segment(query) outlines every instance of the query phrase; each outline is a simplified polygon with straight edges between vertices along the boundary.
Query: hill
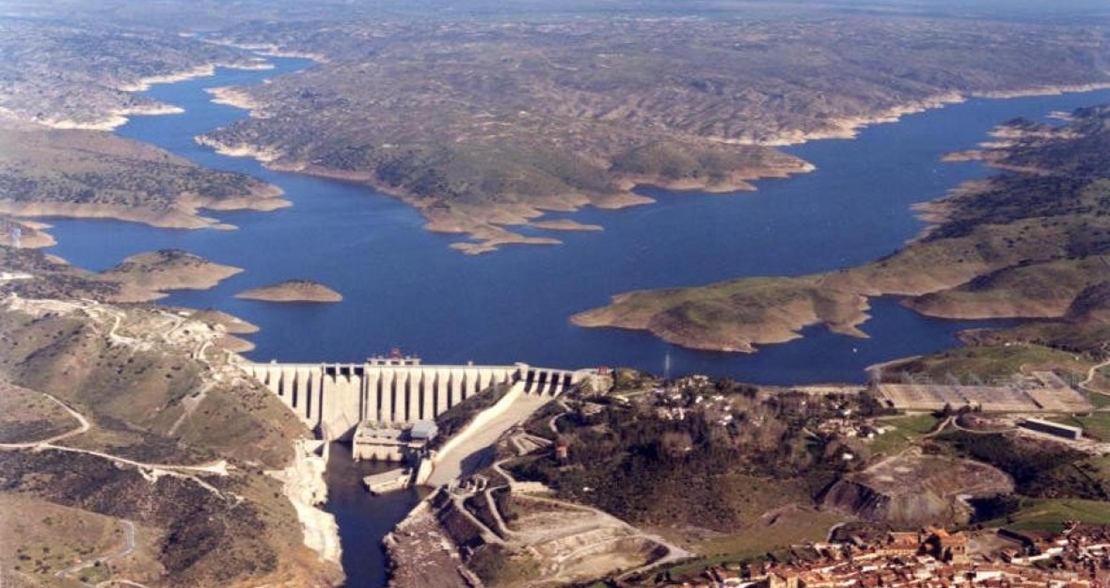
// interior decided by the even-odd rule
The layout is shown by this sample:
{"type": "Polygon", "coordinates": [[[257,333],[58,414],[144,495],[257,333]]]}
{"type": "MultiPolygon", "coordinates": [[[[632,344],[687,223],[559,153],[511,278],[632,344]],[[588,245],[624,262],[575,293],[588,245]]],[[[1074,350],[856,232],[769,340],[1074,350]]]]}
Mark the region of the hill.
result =
{"type": "Polygon", "coordinates": [[[821,137],[850,137],[860,126],[974,95],[1040,91],[1110,82],[1095,64],[1106,58],[1102,31],[1086,27],[899,15],[895,18],[814,8],[819,17],[805,18],[779,11],[759,19],[692,6],[688,14],[622,14],[620,6],[572,11],[573,18],[515,14],[459,20],[405,17],[357,19],[321,30],[300,24],[240,25],[222,33],[224,42],[321,56],[317,67],[258,86],[220,90],[219,97],[251,110],[251,117],[202,136],[199,140],[229,154],[254,156],[274,168],[363,182],[414,205],[428,220],[428,229],[470,235],[453,246],[468,253],[481,253],[507,243],[552,243],[552,238],[514,230],[552,212],[591,206],[610,208],[648,202],[630,189],[637,183],[710,192],[751,189],[750,180],[806,172],[810,165],[773,147],[821,137]]]}
{"type": "Polygon", "coordinates": [[[5,196],[0,202],[0,214],[26,218],[50,216],[89,218],[112,218],[168,228],[234,228],[198,214],[199,209],[226,210],[242,209],[269,210],[288,205],[277,188],[241,174],[205,169],[160,149],[103,132],[83,130],[50,130],[40,125],[0,120],[0,188],[5,196]]]}
{"type": "MultiPolygon", "coordinates": [[[[139,254],[129,257],[119,264],[108,270],[99,274],[102,279],[117,281],[132,287],[146,289],[154,292],[155,299],[163,296],[162,292],[169,290],[192,289],[209,289],[221,281],[243,271],[239,268],[217,264],[195,255],[181,250],[168,249],[139,254]]],[[[148,297],[140,300],[148,301],[154,298],[148,297]]]]}
{"type": "MultiPolygon", "coordinates": [[[[301,521],[281,482],[265,472],[286,470],[295,461],[294,440],[311,434],[273,395],[235,368],[236,356],[220,348],[228,330],[208,314],[150,306],[119,306],[87,299],[27,297],[27,291],[57,291],[85,281],[61,268],[28,279],[0,282],[0,372],[5,404],[23,399],[7,411],[18,417],[19,426],[5,427],[0,446],[0,503],[18,500],[31,519],[5,519],[5,533],[18,524],[32,525],[26,533],[7,534],[0,553],[5,562],[5,575],[28,585],[50,585],[76,561],[89,560],[86,577],[139,582],[148,586],[255,585],[259,582],[289,585],[333,585],[343,577],[336,561],[324,559],[305,545],[301,521]],[[91,565],[97,554],[119,550],[119,542],[73,540],[90,525],[132,537],[134,554],[114,560],[110,570],[91,565]]],[[[26,271],[54,267],[40,254],[22,250],[4,262],[16,261],[26,271]]]]}
{"type": "MultiPolygon", "coordinates": [[[[239,268],[221,265],[184,251],[170,249],[137,254],[100,273],[92,272],[70,265],[64,260],[31,250],[0,247],[0,267],[20,273],[24,279],[0,281],[0,292],[13,292],[29,298],[80,298],[116,303],[153,301],[164,297],[166,291],[180,289],[207,289],[221,281],[240,272],[239,268]]],[[[225,322],[232,333],[244,327],[238,319],[214,315],[212,322],[225,322]]],[[[239,334],[253,331],[243,330],[239,334]]]]}

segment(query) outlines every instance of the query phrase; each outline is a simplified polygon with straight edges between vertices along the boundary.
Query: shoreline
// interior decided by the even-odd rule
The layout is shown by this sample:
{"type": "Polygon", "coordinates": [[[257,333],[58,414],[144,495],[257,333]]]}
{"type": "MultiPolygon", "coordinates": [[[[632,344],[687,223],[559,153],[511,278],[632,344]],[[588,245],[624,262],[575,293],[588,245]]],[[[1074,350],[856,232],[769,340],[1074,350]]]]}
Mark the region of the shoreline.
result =
{"type": "MultiPolygon", "coordinates": [[[[695,180],[667,180],[660,177],[623,175],[616,179],[617,191],[609,194],[565,194],[532,203],[521,202],[501,207],[463,209],[447,213],[433,213],[406,192],[380,182],[369,172],[344,172],[321,167],[298,161],[283,161],[284,155],[279,150],[244,144],[230,145],[202,134],[193,138],[196,143],[210,148],[224,156],[253,158],[269,170],[301,174],[314,177],[362,184],[377,192],[395,198],[416,209],[427,221],[423,229],[436,233],[468,235],[474,242],[458,241],[448,246],[470,256],[496,251],[504,245],[559,245],[563,242],[553,237],[529,237],[514,232],[508,227],[525,226],[552,231],[591,231],[604,230],[600,226],[583,224],[569,219],[543,220],[548,212],[576,212],[587,206],[608,210],[613,210],[654,203],[655,199],[634,193],[636,187],[647,186],[676,191],[702,191],[708,194],[732,194],[757,190],[751,181],[788,177],[817,169],[811,163],[800,160],[797,168],[751,168],[733,172],[728,179],[711,184],[695,180]]],[[[251,111],[249,97],[229,86],[207,90],[223,103],[251,111]]]]}
{"type": "MultiPolygon", "coordinates": [[[[130,116],[155,116],[181,114],[186,111],[179,106],[157,102],[150,104],[111,109],[98,120],[80,121],[69,119],[45,119],[33,121],[49,128],[63,130],[87,130],[111,132],[129,122],[130,116]]],[[[177,83],[194,79],[215,76],[218,68],[222,68],[247,71],[263,71],[275,69],[273,64],[260,59],[250,63],[216,62],[195,66],[182,71],[145,77],[133,82],[121,84],[115,88],[120,91],[133,94],[147,91],[154,85],[177,83]]]]}
{"type": "MultiPolygon", "coordinates": [[[[198,143],[228,157],[250,157],[272,170],[365,184],[373,190],[398,199],[415,208],[428,221],[424,228],[432,232],[469,235],[471,241],[452,242],[449,247],[465,254],[475,255],[495,251],[504,245],[525,244],[556,245],[562,241],[551,237],[529,237],[513,232],[509,227],[519,225],[548,230],[598,230],[587,225],[577,226],[563,222],[552,224],[542,218],[546,212],[574,212],[587,205],[603,209],[615,209],[653,203],[654,199],[633,193],[634,188],[642,186],[674,191],[699,191],[708,194],[726,194],[757,190],[752,181],[775,178],[787,178],[795,174],[812,172],[817,167],[803,160],[797,169],[755,168],[735,171],[726,180],[712,184],[694,180],[669,180],[660,177],[638,176],[623,176],[616,179],[619,192],[612,194],[582,194],[561,203],[562,207],[548,207],[542,202],[521,205],[515,213],[499,209],[473,214],[467,212],[434,214],[404,191],[385,185],[368,172],[344,172],[317,167],[305,162],[283,161],[284,155],[278,148],[244,144],[230,145],[204,135],[193,138],[198,143]]],[[[830,129],[812,132],[786,131],[764,140],[748,140],[711,137],[706,139],[724,144],[775,147],[797,145],[817,140],[854,139],[864,129],[873,125],[895,123],[905,116],[964,102],[972,98],[999,99],[1087,92],[1110,89],[1110,81],[1095,83],[1048,86],[1010,91],[954,92],[936,95],[883,110],[871,115],[839,118],[830,121],[830,129]]],[[[258,118],[256,111],[264,107],[251,99],[248,92],[232,86],[207,89],[213,102],[246,110],[249,118],[258,118]]],[[[256,51],[274,47],[269,45],[239,45],[224,43],[230,46],[256,51]]],[[[296,55],[318,61],[315,56],[296,55]]]]}
{"type": "Polygon", "coordinates": [[[743,145],[756,145],[778,147],[801,145],[811,141],[853,139],[865,128],[873,125],[895,123],[904,116],[941,108],[954,104],[960,104],[972,99],[1002,100],[1015,98],[1045,96],[1055,96],[1074,93],[1085,93],[1110,89],[1110,81],[1081,84],[1072,84],[1041,86],[1033,88],[1012,90],[956,92],[938,95],[902,105],[892,107],[870,116],[843,117],[830,120],[831,129],[820,131],[786,131],[766,139],[745,140],[741,139],[719,139],[721,143],[743,145]]]}
{"type": "Polygon", "coordinates": [[[182,71],[145,77],[131,83],[118,86],[119,90],[130,93],[145,92],[155,85],[181,82],[199,78],[215,76],[217,68],[222,68],[246,71],[265,71],[275,69],[274,65],[260,59],[247,63],[222,62],[218,61],[192,67],[182,71]]]}
{"type": "Polygon", "coordinates": [[[342,548],[337,521],[334,516],[320,507],[327,501],[328,490],[325,478],[328,456],[326,442],[303,439],[294,440],[294,456],[292,462],[286,469],[265,472],[282,483],[282,494],[292,506],[301,525],[303,545],[317,554],[320,560],[341,566],[342,548]]]}
{"type": "Polygon", "coordinates": [[[112,109],[106,119],[85,122],[68,119],[45,119],[33,121],[49,128],[59,130],[85,130],[111,132],[129,122],[129,116],[156,116],[181,114],[185,112],[183,108],[168,104],[156,103],[126,108],[112,109]]]}
{"type": "MultiPolygon", "coordinates": [[[[32,202],[28,203],[0,201],[0,215],[9,216],[21,222],[33,222],[28,219],[59,218],[99,220],[112,220],[137,223],[164,229],[204,229],[233,230],[237,227],[214,218],[201,215],[200,210],[223,211],[250,211],[267,212],[291,206],[292,202],[280,197],[281,190],[275,186],[256,189],[253,194],[223,199],[215,199],[184,195],[175,202],[176,206],[165,210],[126,207],[115,205],[51,202],[32,202]]],[[[48,224],[41,223],[34,229],[40,233],[49,228],[48,224]]]]}

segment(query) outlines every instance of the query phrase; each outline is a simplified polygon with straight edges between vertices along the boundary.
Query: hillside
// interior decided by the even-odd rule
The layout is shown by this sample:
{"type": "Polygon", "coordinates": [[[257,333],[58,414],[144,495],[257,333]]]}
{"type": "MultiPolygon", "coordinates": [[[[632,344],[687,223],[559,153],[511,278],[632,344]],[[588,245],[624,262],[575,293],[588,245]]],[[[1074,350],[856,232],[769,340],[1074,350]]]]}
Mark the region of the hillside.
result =
{"type": "Polygon", "coordinates": [[[432,230],[470,235],[453,246],[468,253],[481,253],[507,243],[552,243],[553,238],[516,232],[512,225],[525,225],[549,211],[573,210],[587,205],[608,208],[648,202],[630,190],[636,183],[710,192],[751,189],[750,180],[806,172],[811,166],[772,147],[816,138],[852,136],[859,126],[978,94],[999,95],[1110,83],[1105,72],[1091,65],[1106,59],[1103,29],[1012,22],[857,14],[815,9],[819,17],[801,18],[782,13],[750,20],[734,13],[705,18],[671,14],[650,18],[605,14],[614,8],[575,12],[573,19],[510,15],[499,18],[351,20],[323,31],[300,25],[242,25],[223,32],[225,42],[321,56],[317,67],[258,86],[219,90],[220,99],[250,109],[251,117],[200,137],[200,141],[228,154],[257,157],[271,167],[367,183],[420,209],[432,230]]]}
{"type": "MultiPolygon", "coordinates": [[[[115,303],[149,302],[165,297],[167,291],[181,289],[207,289],[230,276],[240,273],[241,269],[215,263],[185,251],[171,249],[137,254],[102,272],[92,272],[70,265],[64,260],[32,250],[0,247],[0,267],[23,275],[23,279],[0,281],[0,293],[13,292],[29,298],[78,298],[115,303]]],[[[253,333],[233,317],[215,316],[213,322],[226,323],[231,334],[253,333]]]]}
{"type": "MultiPolygon", "coordinates": [[[[195,255],[181,250],[168,249],[139,254],[129,257],[112,268],[98,274],[103,279],[120,282],[137,289],[141,288],[155,292],[154,297],[162,297],[164,291],[186,289],[209,289],[225,279],[241,272],[240,268],[217,264],[195,255]]],[[[139,301],[148,301],[155,298],[146,298],[139,301]]]]}
{"type": "Polygon", "coordinates": [[[0,119],[0,188],[4,196],[0,201],[0,214],[26,218],[53,216],[87,218],[113,218],[168,228],[234,228],[198,214],[199,209],[224,210],[246,209],[269,210],[288,205],[277,188],[241,174],[205,169],[160,149],[103,132],[83,130],[49,130],[40,125],[0,119]]]}
{"type": "MultiPolygon", "coordinates": [[[[130,580],[150,586],[257,585],[258,581],[289,585],[333,585],[342,577],[337,563],[324,560],[304,545],[301,523],[280,482],[264,472],[283,469],[292,464],[294,439],[311,435],[280,402],[260,385],[246,379],[232,362],[237,358],[220,348],[228,330],[211,316],[152,306],[122,306],[64,297],[32,298],[15,293],[37,281],[41,291],[65,289],[72,277],[60,270],[27,280],[0,282],[0,375],[6,403],[18,396],[19,427],[7,428],[0,445],[0,501],[20,500],[31,513],[39,513],[28,533],[9,534],[0,550],[7,575],[29,585],[53,585],[54,573],[97,554],[87,551],[100,544],[102,553],[120,549],[117,542],[71,541],[78,525],[107,525],[106,530],[132,528],[135,554],[113,562],[110,572],[92,567],[79,572],[101,580],[130,580]],[[42,522],[51,512],[64,514],[56,525],[42,522]]],[[[40,254],[23,251],[18,259],[26,272],[37,258],[39,267],[52,267],[40,254]]]]}
{"type": "MultiPolygon", "coordinates": [[[[83,7],[60,11],[54,18],[21,17],[14,9],[0,23],[0,53],[6,57],[0,61],[0,112],[4,121],[32,122],[49,128],[109,130],[123,124],[129,115],[172,113],[180,109],[132,93],[155,83],[210,75],[215,65],[242,68],[264,68],[262,60],[188,36],[177,34],[168,35],[147,29],[119,29],[110,20],[75,17],[83,7]]],[[[61,8],[34,6],[37,10],[61,8]]]]}
{"type": "Polygon", "coordinates": [[[1026,333],[1015,338],[1059,341],[1070,336],[1072,342],[1089,341],[1082,348],[1095,351],[1096,333],[1107,331],[1105,284],[1110,278],[1105,257],[1110,247],[1110,106],[1078,111],[1067,125],[1057,128],[1015,120],[997,131],[1010,139],[989,147],[980,156],[1005,171],[987,180],[971,183],[920,209],[935,223],[926,233],[896,253],[863,266],[830,273],[792,278],[748,278],[693,288],[635,292],[617,296],[611,305],[573,316],[574,324],[649,330],[667,341],[688,347],[751,351],[755,345],[773,343],[795,336],[801,327],[819,323],[850,334],[867,320],[860,301],[877,295],[902,295],[909,307],[928,315],[955,318],[1021,317],[1053,320],[1021,327],[1026,333]]]}

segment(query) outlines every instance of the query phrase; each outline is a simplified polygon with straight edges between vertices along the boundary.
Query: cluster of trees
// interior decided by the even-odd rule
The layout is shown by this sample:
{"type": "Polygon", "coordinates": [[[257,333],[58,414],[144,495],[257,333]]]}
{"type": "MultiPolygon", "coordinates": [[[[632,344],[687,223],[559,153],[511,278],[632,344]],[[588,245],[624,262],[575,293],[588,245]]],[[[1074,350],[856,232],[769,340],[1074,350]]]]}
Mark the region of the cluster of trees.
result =
{"type": "Polygon", "coordinates": [[[768,479],[795,485],[800,493],[812,496],[849,466],[840,458],[839,444],[833,437],[811,433],[805,425],[830,416],[833,406],[796,393],[761,395],[752,388],[726,379],[706,385],[711,391],[728,392],[736,408],[731,421],[724,425],[719,409],[699,410],[691,393],[685,399],[688,406],[684,419],[665,420],[654,415],[655,407],[608,403],[592,414],[573,412],[557,420],[561,435],[570,445],[566,462],[547,456],[525,458],[510,466],[517,478],[544,481],[566,498],[589,503],[622,518],[641,523],[682,525],[695,520],[701,525],[728,529],[744,523],[738,500],[744,500],[745,486],[755,479],[768,479]]]}
{"type": "MultiPolygon", "coordinates": [[[[1005,225],[1019,220],[1039,218],[1057,222],[1060,230],[1079,229],[1089,238],[1090,228],[1085,223],[1072,227],[1073,222],[1065,217],[1104,217],[1110,214],[1110,129],[1106,123],[1110,118],[1110,107],[1079,110],[1076,114],[1077,118],[1070,126],[1072,133],[1057,133],[1049,138],[1039,134],[1023,140],[995,155],[1001,165],[1052,171],[1038,174],[1009,172],[994,176],[986,189],[966,196],[949,199],[950,219],[930,234],[929,239],[964,237],[977,227],[984,225],[1005,225]]],[[[1110,252],[1110,235],[1102,234],[1102,239],[1082,239],[1068,253],[1072,258],[1110,252]]],[[[1030,123],[1011,121],[1010,127],[1028,130],[1030,123]]]]}
{"type": "Polygon", "coordinates": [[[951,431],[938,436],[936,440],[944,449],[965,457],[989,464],[1007,473],[1013,478],[1017,494],[1038,498],[1076,498],[1100,500],[1110,500],[1110,493],[1096,475],[1092,475],[1091,466],[1087,463],[1085,454],[1057,443],[1037,443],[1017,436],[1001,434],[979,434],[960,431],[951,431]]]}
{"type": "Polygon", "coordinates": [[[259,183],[247,175],[210,170],[166,162],[141,162],[137,161],[106,162],[95,170],[65,173],[47,171],[35,174],[13,169],[0,171],[0,191],[9,199],[22,202],[54,202],[88,204],[106,204],[157,209],[169,208],[177,198],[184,194],[193,194],[207,198],[220,199],[247,195],[259,183]]]}

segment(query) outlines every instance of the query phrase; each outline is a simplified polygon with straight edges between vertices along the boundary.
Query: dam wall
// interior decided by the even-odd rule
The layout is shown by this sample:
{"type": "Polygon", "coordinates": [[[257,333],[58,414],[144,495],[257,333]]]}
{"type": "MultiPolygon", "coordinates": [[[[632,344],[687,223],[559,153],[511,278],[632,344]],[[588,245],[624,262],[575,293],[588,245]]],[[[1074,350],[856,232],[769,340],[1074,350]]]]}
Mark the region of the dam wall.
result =
{"type": "Polygon", "coordinates": [[[578,374],[566,370],[535,368],[522,363],[498,366],[462,365],[423,365],[415,358],[372,358],[363,364],[252,363],[243,364],[243,368],[276,395],[324,440],[348,438],[360,421],[399,424],[409,424],[421,420],[433,419],[465,400],[495,385],[521,383],[525,394],[557,395],[578,382],[578,374]]]}

